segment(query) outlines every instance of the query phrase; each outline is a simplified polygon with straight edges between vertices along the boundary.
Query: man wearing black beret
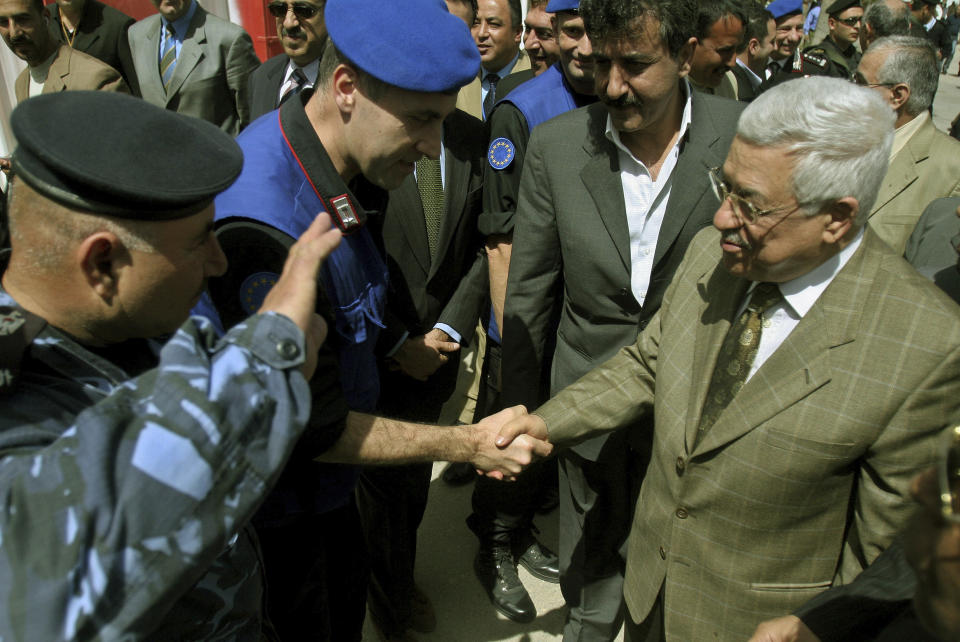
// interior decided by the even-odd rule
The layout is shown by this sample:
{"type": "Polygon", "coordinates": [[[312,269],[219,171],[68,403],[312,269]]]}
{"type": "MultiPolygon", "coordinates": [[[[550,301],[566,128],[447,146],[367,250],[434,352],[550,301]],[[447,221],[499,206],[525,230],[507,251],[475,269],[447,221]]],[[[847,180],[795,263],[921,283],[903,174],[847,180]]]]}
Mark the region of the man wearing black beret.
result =
{"type": "MultiPolygon", "coordinates": [[[[12,113],[11,127],[20,144],[14,154],[10,209],[11,252],[0,254],[0,520],[0,640],[68,639],[245,640],[270,638],[271,630],[262,613],[262,569],[249,520],[281,473],[295,444],[316,433],[309,380],[318,369],[317,349],[327,329],[315,312],[317,272],[340,238],[326,214],[314,217],[292,250],[276,284],[253,315],[219,339],[208,321],[186,316],[202,294],[206,279],[225,272],[226,260],[213,231],[213,197],[236,179],[243,161],[238,145],[213,125],[165,111],[140,100],[103,92],[66,92],[29,99],[12,113]],[[173,334],[165,346],[155,338],[173,334]]],[[[498,455],[491,432],[475,426],[442,430],[358,417],[324,455],[337,461],[404,461],[435,458],[475,459],[475,465],[514,475],[530,457],[486,461],[484,453],[498,455]]]]}

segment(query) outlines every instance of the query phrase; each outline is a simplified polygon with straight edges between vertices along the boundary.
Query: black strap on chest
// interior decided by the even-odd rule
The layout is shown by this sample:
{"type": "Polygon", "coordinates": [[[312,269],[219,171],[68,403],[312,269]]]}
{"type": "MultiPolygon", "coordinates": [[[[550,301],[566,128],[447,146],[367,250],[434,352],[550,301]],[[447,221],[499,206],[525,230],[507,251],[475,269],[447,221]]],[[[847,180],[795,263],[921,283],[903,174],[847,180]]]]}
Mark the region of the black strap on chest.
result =
{"type": "Polygon", "coordinates": [[[0,306],[0,396],[9,395],[15,388],[17,380],[20,373],[22,361],[27,350],[46,325],[45,320],[19,307],[0,306]]]}

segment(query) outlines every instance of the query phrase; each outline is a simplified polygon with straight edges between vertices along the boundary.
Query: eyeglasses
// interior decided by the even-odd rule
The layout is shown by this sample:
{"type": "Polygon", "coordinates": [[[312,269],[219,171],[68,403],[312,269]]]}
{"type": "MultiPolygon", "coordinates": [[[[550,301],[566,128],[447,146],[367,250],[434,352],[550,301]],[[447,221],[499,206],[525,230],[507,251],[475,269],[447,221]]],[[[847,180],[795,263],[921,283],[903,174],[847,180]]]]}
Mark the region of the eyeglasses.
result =
{"type": "Polygon", "coordinates": [[[893,87],[896,83],[871,83],[858,72],[854,75],[853,80],[854,84],[863,87],[871,88],[876,87],[893,87]]]}
{"type": "Polygon", "coordinates": [[[945,453],[941,460],[939,470],[939,487],[941,499],[941,509],[943,517],[949,521],[960,524],[960,425],[955,425],[947,430],[945,453]]]}
{"type": "Polygon", "coordinates": [[[858,25],[862,23],[862,17],[848,17],[850,18],[836,19],[840,22],[844,24],[849,27],[853,27],[858,25]]]}
{"type": "MultiPolygon", "coordinates": [[[[730,191],[720,172],[720,168],[716,167],[708,169],[708,174],[713,192],[722,204],[729,199],[734,212],[741,221],[756,223],[759,218],[788,208],[790,206],[782,206],[766,209],[760,209],[746,199],[730,191]]],[[[793,208],[799,209],[799,205],[793,208]]]]}
{"type": "Polygon", "coordinates": [[[281,19],[285,18],[288,12],[292,11],[298,20],[309,20],[316,16],[320,10],[320,7],[301,2],[297,2],[290,4],[283,2],[273,2],[267,5],[267,9],[274,18],[281,19]]]}

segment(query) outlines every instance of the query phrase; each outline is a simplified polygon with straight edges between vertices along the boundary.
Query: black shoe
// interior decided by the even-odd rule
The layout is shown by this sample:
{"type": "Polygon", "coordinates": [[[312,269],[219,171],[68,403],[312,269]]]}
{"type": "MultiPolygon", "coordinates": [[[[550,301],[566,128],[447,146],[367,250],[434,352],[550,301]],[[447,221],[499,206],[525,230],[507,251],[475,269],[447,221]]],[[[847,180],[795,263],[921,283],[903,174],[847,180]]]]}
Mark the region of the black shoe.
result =
{"type": "Polygon", "coordinates": [[[491,548],[481,548],[475,559],[474,569],[477,576],[497,611],[513,621],[524,623],[532,622],[536,616],[536,609],[528,593],[520,581],[513,555],[508,546],[495,546],[491,548]]]}
{"type": "Polygon", "coordinates": [[[453,462],[448,464],[441,474],[441,479],[446,483],[453,486],[460,486],[465,485],[475,480],[477,476],[476,470],[469,462],[453,462]]]}
{"type": "Polygon", "coordinates": [[[536,578],[552,583],[559,583],[559,557],[529,533],[526,547],[518,557],[519,563],[536,578]]]}

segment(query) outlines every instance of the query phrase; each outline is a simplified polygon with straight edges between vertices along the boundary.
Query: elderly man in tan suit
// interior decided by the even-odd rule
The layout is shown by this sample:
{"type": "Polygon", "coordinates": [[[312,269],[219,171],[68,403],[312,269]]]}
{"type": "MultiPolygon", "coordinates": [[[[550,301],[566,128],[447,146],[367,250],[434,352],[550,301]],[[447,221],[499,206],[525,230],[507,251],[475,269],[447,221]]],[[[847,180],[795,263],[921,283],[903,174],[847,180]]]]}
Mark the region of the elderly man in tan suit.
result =
{"type": "MultiPolygon", "coordinates": [[[[523,431],[565,446],[600,432],[634,425],[652,412],[655,420],[653,456],[641,490],[630,535],[624,592],[629,611],[627,640],[746,640],[760,620],[790,611],[835,582],[846,583],[885,548],[912,512],[907,489],[912,476],[935,461],[940,432],[950,418],[960,416],[960,309],[864,226],[885,169],[893,133],[893,115],[877,94],[838,79],[813,77],[785,83],[760,96],[744,111],[725,163],[711,173],[721,200],[712,228],[696,236],[664,297],[661,309],[632,345],[567,388],[535,412],[503,427],[502,442],[523,431]]],[[[644,108],[637,104],[635,121],[642,129],[644,108]]]]}
{"type": "Polygon", "coordinates": [[[936,198],[960,195],[960,143],[935,127],[928,111],[933,101],[939,79],[935,49],[925,37],[891,36],[876,40],[863,56],[855,76],[856,81],[880,93],[896,114],[894,142],[888,171],[868,220],[873,230],[898,253],[902,254],[924,208],[936,198]]]}

